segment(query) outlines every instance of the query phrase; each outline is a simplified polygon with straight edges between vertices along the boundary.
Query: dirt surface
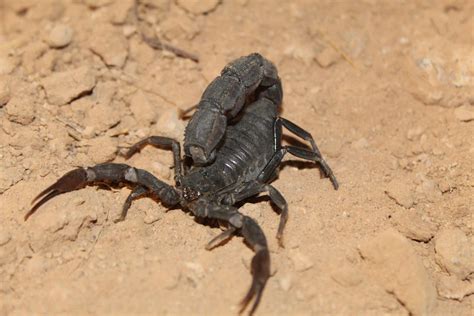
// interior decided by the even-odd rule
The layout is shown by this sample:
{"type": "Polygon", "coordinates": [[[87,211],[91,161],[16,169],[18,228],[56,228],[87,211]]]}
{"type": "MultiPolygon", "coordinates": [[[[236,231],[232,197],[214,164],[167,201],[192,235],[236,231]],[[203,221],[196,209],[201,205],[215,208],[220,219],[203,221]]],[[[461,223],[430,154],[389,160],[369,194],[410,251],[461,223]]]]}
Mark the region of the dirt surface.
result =
{"type": "MultiPolygon", "coordinates": [[[[186,122],[178,119],[178,110],[194,105],[209,82],[234,58],[257,51],[277,64],[285,92],[282,115],[311,131],[341,184],[336,192],[328,179],[320,178],[318,170],[306,164],[286,163],[274,185],[286,196],[291,214],[285,233],[286,248],[279,248],[275,236],[279,218],[267,200],[245,204],[241,211],[254,217],[266,232],[271,252],[273,275],[268,282],[257,315],[472,315],[474,296],[473,221],[474,173],[474,65],[474,2],[451,0],[361,1],[143,0],[135,12],[133,0],[2,0],[0,6],[0,315],[60,314],[75,315],[237,315],[238,303],[250,286],[249,264],[253,254],[239,236],[211,252],[203,246],[221,230],[198,224],[193,217],[179,210],[169,211],[148,198],[135,201],[125,222],[113,224],[130,190],[98,190],[92,187],[56,197],[24,223],[32,198],[74,166],[88,166],[107,161],[123,162],[118,151],[149,135],[166,135],[181,140],[186,122]],[[157,34],[162,41],[200,57],[199,63],[147,45],[140,34],[157,34]]],[[[172,182],[171,153],[149,147],[127,163],[149,170],[167,182],[172,182]]]]}

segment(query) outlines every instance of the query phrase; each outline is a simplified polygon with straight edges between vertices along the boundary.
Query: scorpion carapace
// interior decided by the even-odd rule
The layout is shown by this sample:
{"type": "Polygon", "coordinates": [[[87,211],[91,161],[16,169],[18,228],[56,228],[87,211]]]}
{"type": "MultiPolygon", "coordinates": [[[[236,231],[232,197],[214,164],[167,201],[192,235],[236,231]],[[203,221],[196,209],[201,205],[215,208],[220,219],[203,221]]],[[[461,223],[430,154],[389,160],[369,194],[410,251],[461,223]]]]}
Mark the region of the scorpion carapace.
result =
{"type": "Polygon", "coordinates": [[[277,233],[278,242],[283,246],[283,231],[288,218],[288,206],[282,194],[269,183],[277,177],[280,164],[286,153],[317,163],[325,176],[329,177],[335,189],[339,187],[336,178],[321,154],[310,133],[278,115],[282,100],[282,86],[274,65],[256,52],[236,60],[227,65],[219,76],[206,89],[198,106],[186,129],[184,145],[185,155],[191,159],[182,159],[180,142],[167,137],[151,136],[131,146],[125,156],[129,158],[148,145],[172,150],[174,160],[175,186],[166,184],[147,171],[118,163],[104,163],[91,167],[75,169],[67,173],[35,198],[33,202],[39,200],[25,216],[25,220],[47,201],[60,194],[80,189],[86,186],[107,184],[112,187],[129,186],[131,191],[123,206],[121,215],[116,221],[124,220],[133,200],[145,196],[160,200],[166,207],[179,207],[190,212],[196,217],[213,219],[228,223],[228,228],[209,242],[206,247],[210,250],[235,234],[240,234],[255,253],[251,263],[252,282],[250,288],[241,303],[241,313],[254,300],[249,313],[253,314],[259,304],[265,285],[270,275],[270,256],[265,235],[259,225],[250,217],[240,213],[236,204],[261,193],[267,193],[271,201],[280,211],[280,221],[277,233]],[[310,148],[282,145],[282,127],[309,142],[310,148]]]}

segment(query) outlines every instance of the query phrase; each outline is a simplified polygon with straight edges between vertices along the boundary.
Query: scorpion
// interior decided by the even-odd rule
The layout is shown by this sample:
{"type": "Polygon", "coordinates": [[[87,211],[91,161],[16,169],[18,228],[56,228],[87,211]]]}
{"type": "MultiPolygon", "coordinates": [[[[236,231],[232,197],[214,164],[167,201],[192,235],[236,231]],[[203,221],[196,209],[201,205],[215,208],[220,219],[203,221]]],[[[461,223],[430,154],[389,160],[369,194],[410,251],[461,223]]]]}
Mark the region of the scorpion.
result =
{"type": "Polygon", "coordinates": [[[292,122],[279,116],[283,95],[282,85],[275,65],[257,52],[230,62],[205,90],[185,130],[184,143],[185,156],[181,158],[181,147],[178,141],[169,137],[150,136],[129,147],[124,156],[128,159],[148,145],[173,151],[175,187],[165,183],[146,170],[140,169],[121,163],[103,163],[90,167],[78,168],[68,172],[39,194],[31,203],[36,203],[25,216],[25,220],[47,201],[58,195],[90,186],[128,187],[132,190],[124,202],[120,216],[114,222],[123,221],[134,199],[149,197],[159,200],[165,207],[182,209],[189,212],[197,218],[215,220],[227,226],[205,246],[209,250],[220,245],[237,233],[255,253],[251,261],[252,284],[240,304],[241,314],[253,299],[249,315],[253,314],[257,308],[270,275],[270,254],[265,234],[254,219],[239,212],[237,204],[265,192],[279,211],[280,217],[277,233],[278,244],[283,248],[283,232],[288,219],[288,206],[282,194],[269,183],[277,178],[280,165],[286,153],[317,164],[324,175],[330,179],[336,191],[339,185],[331,169],[323,158],[311,134],[292,122]],[[282,144],[282,127],[311,144],[310,148],[282,144]]]}

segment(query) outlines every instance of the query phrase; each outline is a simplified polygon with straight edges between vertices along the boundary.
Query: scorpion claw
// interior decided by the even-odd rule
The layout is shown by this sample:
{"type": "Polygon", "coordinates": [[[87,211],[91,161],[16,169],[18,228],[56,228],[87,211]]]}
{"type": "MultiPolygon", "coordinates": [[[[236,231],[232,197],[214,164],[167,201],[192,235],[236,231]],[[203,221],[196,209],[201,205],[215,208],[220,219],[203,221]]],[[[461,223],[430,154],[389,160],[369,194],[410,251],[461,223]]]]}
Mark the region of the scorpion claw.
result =
{"type": "Polygon", "coordinates": [[[40,207],[49,200],[55,197],[55,196],[82,188],[87,184],[88,180],[88,175],[86,170],[82,168],[78,168],[67,173],[58,180],[55,183],[44,190],[37,196],[33,199],[32,203],[36,203],[24,217],[25,221],[40,207]],[[39,198],[40,200],[36,202],[39,198]]]}
{"type": "Polygon", "coordinates": [[[252,299],[255,299],[248,315],[253,315],[260,302],[263,292],[266,283],[270,275],[270,259],[269,254],[267,249],[258,251],[252,260],[252,270],[253,278],[251,286],[245,297],[241,300],[239,314],[241,314],[246,308],[252,299]]]}

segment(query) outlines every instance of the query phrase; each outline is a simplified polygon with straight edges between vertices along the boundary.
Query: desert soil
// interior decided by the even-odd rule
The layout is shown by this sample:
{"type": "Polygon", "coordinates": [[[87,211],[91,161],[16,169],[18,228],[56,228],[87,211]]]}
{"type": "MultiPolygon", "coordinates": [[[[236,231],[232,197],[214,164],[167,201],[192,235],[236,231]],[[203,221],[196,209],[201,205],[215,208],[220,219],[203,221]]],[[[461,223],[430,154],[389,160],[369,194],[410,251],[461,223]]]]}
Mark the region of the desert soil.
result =
{"type": "MultiPolygon", "coordinates": [[[[206,86],[230,60],[257,51],[276,64],[284,86],[283,116],[311,131],[341,184],[337,192],[312,164],[286,162],[274,184],[288,200],[290,217],[285,233],[285,248],[279,247],[275,236],[279,218],[266,197],[243,206],[241,211],[255,218],[265,230],[271,251],[272,271],[257,315],[472,315],[474,286],[473,234],[474,157],[474,2],[470,0],[333,1],[181,0],[141,0],[134,11],[134,0],[2,0],[0,6],[0,315],[237,315],[238,304],[250,285],[249,265],[253,254],[239,236],[210,252],[203,246],[221,230],[199,224],[191,215],[178,210],[168,211],[150,198],[135,201],[125,222],[114,223],[129,189],[99,190],[93,186],[52,199],[26,222],[22,218],[29,209],[32,198],[70,169],[108,161],[123,162],[120,151],[148,135],[165,135],[182,140],[185,121],[178,118],[178,111],[196,104],[206,86]],[[198,63],[170,52],[152,48],[143,41],[143,34],[157,36],[161,41],[198,56],[198,63]]],[[[171,153],[148,147],[126,163],[149,170],[165,181],[172,183],[171,153]]]]}

